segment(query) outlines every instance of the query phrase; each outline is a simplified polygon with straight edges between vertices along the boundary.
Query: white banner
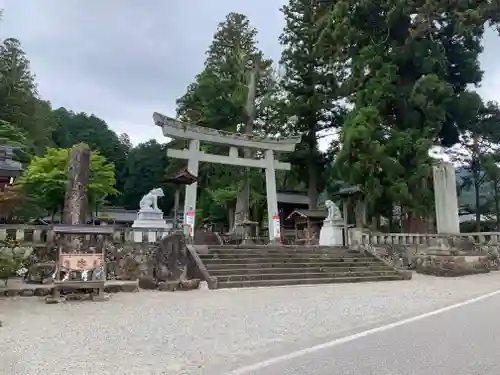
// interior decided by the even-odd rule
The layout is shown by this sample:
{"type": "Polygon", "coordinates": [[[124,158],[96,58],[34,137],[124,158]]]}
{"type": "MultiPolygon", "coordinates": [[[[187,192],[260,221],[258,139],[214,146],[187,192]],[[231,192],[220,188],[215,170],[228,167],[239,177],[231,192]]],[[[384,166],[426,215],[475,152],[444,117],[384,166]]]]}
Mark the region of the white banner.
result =
{"type": "Polygon", "coordinates": [[[194,236],[194,222],[195,216],[194,212],[191,211],[186,213],[185,222],[188,230],[188,234],[192,237],[194,236]]]}
{"type": "Polygon", "coordinates": [[[273,229],[273,238],[277,240],[281,240],[281,234],[280,217],[277,215],[276,215],[272,217],[273,226],[272,231],[273,229]]]}

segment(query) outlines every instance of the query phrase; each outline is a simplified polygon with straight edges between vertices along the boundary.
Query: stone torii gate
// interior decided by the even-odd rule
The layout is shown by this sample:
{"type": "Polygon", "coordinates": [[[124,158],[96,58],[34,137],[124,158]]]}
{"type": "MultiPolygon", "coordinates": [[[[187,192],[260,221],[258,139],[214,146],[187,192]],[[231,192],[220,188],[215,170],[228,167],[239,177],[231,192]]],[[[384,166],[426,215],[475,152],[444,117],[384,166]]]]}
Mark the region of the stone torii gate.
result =
{"type": "MultiPolygon", "coordinates": [[[[188,160],[188,169],[191,174],[198,176],[199,162],[205,162],[265,169],[267,202],[268,208],[268,218],[269,238],[271,242],[279,241],[280,233],[275,170],[291,170],[291,164],[275,160],[275,152],[293,152],[296,146],[300,141],[300,136],[276,139],[223,131],[194,125],[181,122],[175,119],[155,112],[153,118],[156,125],[162,128],[164,136],[176,139],[189,140],[189,149],[168,149],[166,153],[169,157],[188,160]],[[229,155],[218,155],[206,153],[200,150],[200,142],[229,146],[229,155]],[[239,157],[237,148],[250,148],[264,151],[264,158],[258,159],[251,159],[239,157]]],[[[186,187],[184,207],[185,223],[194,226],[194,217],[191,223],[186,223],[186,215],[196,213],[197,189],[197,181],[186,187]]]]}

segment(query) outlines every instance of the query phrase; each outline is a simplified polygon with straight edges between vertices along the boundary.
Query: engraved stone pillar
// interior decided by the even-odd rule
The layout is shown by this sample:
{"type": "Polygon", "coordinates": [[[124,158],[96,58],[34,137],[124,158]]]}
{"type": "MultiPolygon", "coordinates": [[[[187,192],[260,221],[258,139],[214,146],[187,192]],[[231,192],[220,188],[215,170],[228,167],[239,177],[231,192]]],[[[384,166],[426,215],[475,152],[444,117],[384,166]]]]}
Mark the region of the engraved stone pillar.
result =
{"type": "Polygon", "coordinates": [[[440,162],[433,167],[433,180],[435,200],[436,219],[437,233],[459,233],[460,231],[458,213],[458,209],[456,185],[455,168],[453,164],[448,162],[440,162]]]}

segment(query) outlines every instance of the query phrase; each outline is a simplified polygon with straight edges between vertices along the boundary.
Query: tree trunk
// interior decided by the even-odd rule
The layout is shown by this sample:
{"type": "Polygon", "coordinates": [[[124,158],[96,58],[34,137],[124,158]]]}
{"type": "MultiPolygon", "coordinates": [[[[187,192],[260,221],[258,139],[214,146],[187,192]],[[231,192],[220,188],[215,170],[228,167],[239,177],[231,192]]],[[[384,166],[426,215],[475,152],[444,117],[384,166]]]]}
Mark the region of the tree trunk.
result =
{"type": "Polygon", "coordinates": [[[318,174],[317,167],[314,162],[314,160],[311,162],[309,162],[309,172],[308,191],[309,205],[309,209],[313,209],[317,208],[318,197],[319,193],[318,192],[318,174]]]}
{"type": "Polygon", "coordinates": [[[90,157],[91,153],[88,147],[80,145],[76,145],[70,151],[67,170],[67,185],[64,205],[63,218],[62,222],[65,224],[76,225],[80,225],[85,224],[87,213],[87,201],[89,177],[90,157]]]}
{"type": "Polygon", "coordinates": [[[228,219],[229,229],[233,228],[234,227],[234,223],[235,211],[233,208],[229,208],[228,211],[228,219]]]}
{"type": "Polygon", "coordinates": [[[473,139],[472,155],[472,159],[471,164],[472,170],[473,182],[475,190],[475,205],[476,211],[475,215],[476,223],[476,231],[479,232],[481,231],[481,215],[479,207],[480,207],[480,166],[479,155],[478,139],[475,135],[473,139]]]}
{"type": "Polygon", "coordinates": [[[359,228],[364,228],[366,225],[366,204],[363,200],[359,198],[355,200],[354,212],[355,216],[356,227],[359,228]]]}
{"type": "Polygon", "coordinates": [[[416,215],[412,212],[409,212],[404,215],[404,219],[402,222],[402,228],[401,233],[425,233],[427,230],[427,224],[423,216],[416,215]]]}
{"type": "MultiPolygon", "coordinates": [[[[248,237],[241,229],[249,230],[248,226],[242,226],[243,221],[249,219],[250,194],[249,179],[249,168],[245,168],[245,174],[242,186],[237,196],[236,208],[234,218],[233,230],[237,235],[241,235],[243,238],[248,237]]],[[[246,107],[246,111],[248,115],[248,120],[244,130],[244,134],[252,134],[254,129],[254,123],[256,115],[255,104],[257,73],[259,68],[257,64],[250,74],[246,107]]],[[[253,152],[247,148],[243,148],[243,154],[244,158],[252,158],[253,152]]]]}
{"type": "Polygon", "coordinates": [[[393,216],[394,210],[393,204],[392,202],[388,202],[390,203],[387,203],[387,207],[386,211],[388,222],[388,231],[393,233],[395,225],[393,216]]]}
{"type": "Polygon", "coordinates": [[[309,126],[309,132],[307,136],[307,146],[309,151],[308,170],[308,187],[309,209],[313,209],[317,208],[319,191],[318,186],[319,183],[318,178],[318,156],[316,132],[317,124],[315,118],[311,118],[309,126]]]}
{"type": "MultiPolygon", "coordinates": [[[[87,146],[77,145],[71,149],[68,160],[67,173],[67,183],[62,220],[62,224],[75,225],[82,225],[86,223],[88,199],[89,168],[90,166],[90,151],[87,146]]],[[[84,238],[80,235],[64,235],[64,240],[65,252],[72,252],[77,253],[82,251],[84,238]]]]}
{"type": "Polygon", "coordinates": [[[480,201],[480,180],[479,182],[480,177],[478,167],[479,166],[475,165],[472,172],[473,176],[475,192],[475,211],[476,231],[479,232],[481,231],[481,222],[480,201]]]}
{"type": "Polygon", "coordinates": [[[496,179],[494,181],[494,193],[495,207],[496,225],[497,231],[500,231],[500,197],[499,184],[500,180],[496,179]]]}

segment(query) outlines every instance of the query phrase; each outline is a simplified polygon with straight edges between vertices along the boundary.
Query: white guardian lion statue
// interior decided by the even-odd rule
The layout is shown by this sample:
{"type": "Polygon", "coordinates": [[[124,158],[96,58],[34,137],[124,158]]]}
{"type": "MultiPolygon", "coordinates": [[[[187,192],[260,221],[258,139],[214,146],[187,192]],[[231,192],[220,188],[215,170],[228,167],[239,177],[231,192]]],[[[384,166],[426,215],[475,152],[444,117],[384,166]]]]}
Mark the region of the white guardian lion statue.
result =
{"type": "Polygon", "coordinates": [[[141,210],[150,210],[152,209],[156,211],[161,211],[158,207],[158,198],[164,197],[164,193],[162,189],[163,188],[155,188],[142,197],[139,204],[141,210]]]}
{"type": "Polygon", "coordinates": [[[325,203],[325,205],[328,211],[327,217],[324,221],[342,220],[342,215],[340,210],[336,204],[332,201],[328,199],[325,203]]]}

